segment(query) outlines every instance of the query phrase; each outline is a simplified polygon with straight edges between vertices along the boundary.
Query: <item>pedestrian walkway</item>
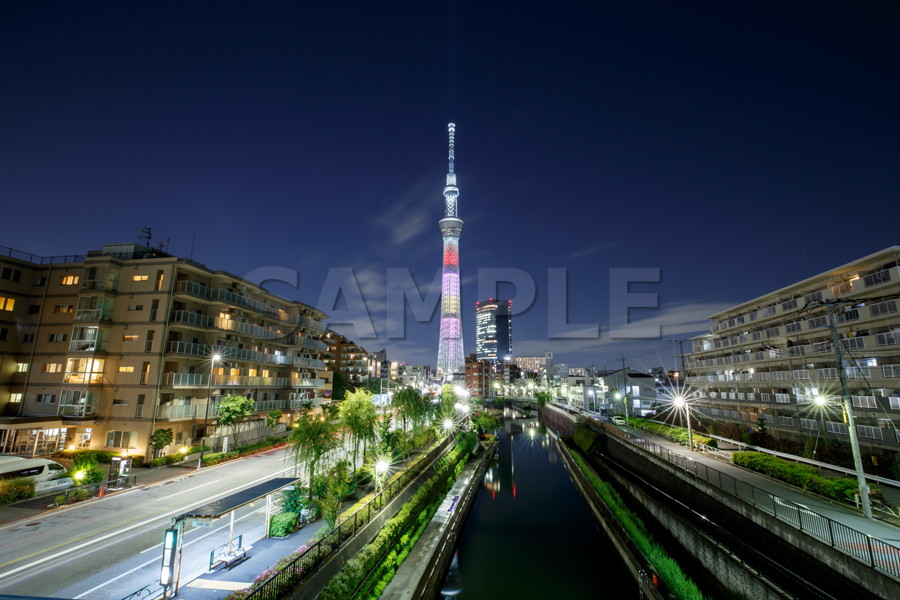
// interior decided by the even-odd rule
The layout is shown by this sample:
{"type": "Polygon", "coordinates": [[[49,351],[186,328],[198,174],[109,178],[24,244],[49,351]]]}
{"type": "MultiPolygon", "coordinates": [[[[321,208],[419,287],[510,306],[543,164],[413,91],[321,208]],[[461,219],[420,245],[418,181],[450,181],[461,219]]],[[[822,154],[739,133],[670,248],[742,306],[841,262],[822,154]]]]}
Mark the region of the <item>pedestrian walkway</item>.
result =
{"type": "Polygon", "coordinates": [[[480,456],[469,461],[438,508],[428,525],[382,594],[380,600],[408,600],[412,598],[418,584],[423,577],[432,557],[437,550],[439,544],[464,492],[476,470],[480,461],[480,456]]]}
{"type": "MultiPolygon", "coordinates": [[[[851,528],[886,542],[900,546],[900,527],[889,522],[878,519],[868,519],[863,516],[861,510],[811,493],[806,493],[795,487],[764,475],[743,468],[701,452],[695,451],[640,429],[622,426],[618,428],[631,434],[648,440],[659,446],[697,462],[771,494],[799,505],[851,528]]],[[[605,427],[616,427],[606,423],[605,427]]]]}

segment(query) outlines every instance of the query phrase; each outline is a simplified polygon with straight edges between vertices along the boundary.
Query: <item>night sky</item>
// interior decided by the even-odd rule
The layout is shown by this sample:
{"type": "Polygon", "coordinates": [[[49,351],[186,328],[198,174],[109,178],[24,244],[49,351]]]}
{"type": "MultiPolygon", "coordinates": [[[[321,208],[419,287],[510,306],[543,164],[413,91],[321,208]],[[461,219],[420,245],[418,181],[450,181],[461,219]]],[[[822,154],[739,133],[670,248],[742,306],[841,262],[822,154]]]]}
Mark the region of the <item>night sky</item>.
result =
{"type": "MultiPolygon", "coordinates": [[[[408,269],[425,294],[440,266],[444,176],[447,170],[447,122],[455,122],[460,201],[465,351],[474,352],[474,303],[478,298],[479,269],[521,270],[535,280],[536,300],[513,321],[514,352],[523,356],[555,351],[557,362],[613,368],[622,354],[637,368],[675,365],[672,343],[707,329],[709,314],[897,243],[900,185],[900,6],[895,2],[628,2],[420,2],[352,3],[258,2],[6,2],[0,8],[0,244],[40,255],[83,254],[106,243],[133,242],[144,225],[173,253],[253,280],[299,278],[299,286],[271,280],[264,286],[337,315],[356,308],[343,293],[336,306],[322,306],[327,273],[352,267],[379,338],[366,340],[354,326],[336,327],[372,351],[387,347],[391,359],[435,365],[439,316],[418,324],[410,311],[404,339],[388,338],[386,270],[408,269]],[[658,308],[631,309],[631,320],[662,325],[659,338],[622,341],[610,336],[610,268],[660,269],[660,282],[632,284],[632,292],[658,294],[658,308]],[[549,268],[568,271],[567,315],[549,315],[549,268]],[[581,339],[553,339],[553,323],[566,318],[581,339]]],[[[500,284],[499,296],[514,295],[512,285],[500,284]]],[[[513,308],[529,304],[519,295],[513,308]]]]}

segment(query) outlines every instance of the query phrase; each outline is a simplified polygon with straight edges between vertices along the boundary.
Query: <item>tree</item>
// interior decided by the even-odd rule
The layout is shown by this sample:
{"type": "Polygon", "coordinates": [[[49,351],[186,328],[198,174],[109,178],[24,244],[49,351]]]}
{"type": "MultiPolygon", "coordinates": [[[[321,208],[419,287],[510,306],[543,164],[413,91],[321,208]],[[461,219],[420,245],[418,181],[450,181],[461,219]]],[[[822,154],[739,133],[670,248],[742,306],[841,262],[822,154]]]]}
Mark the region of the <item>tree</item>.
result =
{"type": "Polygon", "coordinates": [[[156,458],[161,450],[173,442],[173,433],[172,429],[163,429],[161,428],[154,431],[149,438],[149,444],[153,452],[153,458],[156,458]]]}
{"type": "Polygon", "coordinates": [[[441,400],[439,409],[439,416],[442,420],[448,418],[455,419],[456,413],[456,405],[459,400],[453,385],[447,384],[442,385],[441,400]]]}
{"type": "Polygon", "coordinates": [[[295,427],[291,433],[289,440],[292,444],[288,452],[295,467],[306,465],[310,487],[309,500],[313,499],[313,482],[317,465],[331,453],[338,446],[337,429],[331,421],[313,414],[307,414],[295,422],[295,427]]]}
{"type": "Polygon", "coordinates": [[[411,387],[404,387],[393,395],[392,402],[392,407],[397,411],[402,423],[403,429],[406,430],[407,421],[410,421],[415,429],[419,422],[424,417],[422,408],[423,404],[421,395],[418,390],[411,387]]]}
{"type": "Polygon", "coordinates": [[[352,490],[352,478],[346,461],[338,461],[328,472],[323,479],[323,488],[321,497],[316,502],[326,523],[328,532],[334,529],[343,500],[352,490]]]}
{"type": "Polygon", "coordinates": [[[550,393],[541,391],[535,393],[535,398],[537,403],[539,407],[544,407],[552,401],[552,397],[550,393]]]}
{"type": "Polygon", "coordinates": [[[221,401],[217,408],[218,418],[218,423],[224,427],[231,428],[235,438],[235,448],[237,445],[237,425],[244,420],[254,412],[254,399],[243,396],[226,395],[221,401]]]}
{"type": "Polygon", "coordinates": [[[283,411],[279,409],[272,409],[268,414],[266,418],[267,426],[275,433],[275,428],[279,422],[283,414],[283,411]]]}
{"type": "Polygon", "coordinates": [[[369,442],[375,440],[375,433],[377,417],[372,400],[372,394],[364,388],[360,388],[350,393],[339,405],[339,417],[341,425],[349,430],[353,452],[353,466],[355,470],[357,463],[357,458],[360,444],[363,444],[363,456],[366,450],[365,445],[369,442]]]}
{"type": "Polygon", "coordinates": [[[340,372],[336,371],[333,372],[332,387],[332,394],[331,396],[333,400],[338,401],[344,400],[346,392],[352,389],[348,377],[340,372]]]}

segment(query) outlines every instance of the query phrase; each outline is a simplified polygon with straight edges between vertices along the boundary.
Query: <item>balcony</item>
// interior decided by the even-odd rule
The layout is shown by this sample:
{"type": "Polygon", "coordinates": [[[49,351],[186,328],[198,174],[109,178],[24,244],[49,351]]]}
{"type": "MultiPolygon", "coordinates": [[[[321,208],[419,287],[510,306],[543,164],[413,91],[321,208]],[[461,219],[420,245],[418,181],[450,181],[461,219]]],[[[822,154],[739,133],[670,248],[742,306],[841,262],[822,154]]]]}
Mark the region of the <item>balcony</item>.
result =
{"type": "Polygon", "coordinates": [[[304,368],[323,370],[325,369],[325,364],[322,360],[300,357],[295,357],[293,360],[293,366],[304,368]]]}
{"type": "Polygon", "coordinates": [[[259,412],[267,412],[271,410],[298,410],[307,407],[311,404],[311,399],[300,399],[292,398],[290,399],[268,400],[259,400],[254,402],[254,411],[259,412]]]}
{"type": "Polygon", "coordinates": [[[215,327],[222,330],[235,331],[241,334],[249,336],[268,340],[272,340],[280,338],[284,336],[283,332],[269,330],[261,326],[242,322],[233,319],[215,318],[215,327]]]}
{"type": "Polygon", "coordinates": [[[170,354],[184,355],[200,357],[210,357],[212,353],[209,345],[186,342],[169,342],[167,346],[167,353],[170,354]]]}
{"type": "Polygon", "coordinates": [[[172,311],[170,318],[170,323],[191,326],[199,328],[207,328],[211,326],[212,320],[210,317],[199,313],[179,310],[180,311],[172,311]]]}
{"type": "Polygon", "coordinates": [[[883,284],[891,281],[891,272],[893,268],[875,272],[865,276],[863,279],[865,287],[868,288],[883,284]]]}
{"type": "Polygon", "coordinates": [[[294,320],[296,324],[316,331],[323,332],[326,330],[326,325],[320,321],[314,320],[308,317],[302,315],[298,315],[294,320]]]}
{"type": "Polygon", "coordinates": [[[96,407],[91,404],[60,404],[58,408],[58,415],[63,417],[76,418],[96,417],[96,407]]]}
{"type": "Polygon", "coordinates": [[[71,340],[69,346],[69,352],[88,352],[107,351],[107,340],[71,340]]]}
{"type": "Polygon", "coordinates": [[[322,341],[307,337],[302,337],[302,346],[315,349],[324,352],[326,349],[326,344],[322,341]]]}
{"type": "Polygon", "coordinates": [[[82,372],[70,371],[64,373],[63,383],[72,384],[79,384],[98,385],[103,383],[103,376],[102,372],[82,372]]]}
{"type": "Polygon", "coordinates": [[[108,321],[112,319],[109,311],[105,309],[81,309],[76,312],[75,321],[108,321]]]}
{"type": "MultiPolygon", "coordinates": [[[[161,420],[180,420],[195,419],[198,415],[202,418],[204,416],[206,404],[196,405],[175,405],[168,404],[157,407],[155,418],[161,420]]],[[[211,409],[209,414],[213,415],[215,412],[211,409]]]]}
{"type": "MultiPolygon", "coordinates": [[[[215,374],[212,380],[212,387],[218,388],[227,387],[259,388],[264,387],[286,388],[293,387],[303,387],[293,382],[301,380],[284,377],[269,377],[234,375],[223,375],[215,374]]],[[[164,386],[176,388],[204,388],[210,386],[210,375],[205,373],[165,373],[163,382],[164,386]]],[[[324,380],[311,380],[315,382],[324,380]]]]}
{"type": "Polygon", "coordinates": [[[228,289],[218,288],[213,291],[212,298],[221,301],[230,305],[250,309],[275,319],[279,319],[279,314],[277,310],[263,302],[234,292],[228,289]]]}
{"type": "Polygon", "coordinates": [[[311,388],[315,389],[319,388],[323,386],[327,383],[327,379],[321,379],[291,378],[291,387],[300,388],[311,388]]]}
{"type": "Polygon", "coordinates": [[[207,286],[193,281],[183,280],[176,283],[175,290],[175,294],[185,294],[204,299],[210,299],[212,295],[211,289],[207,286]]]}

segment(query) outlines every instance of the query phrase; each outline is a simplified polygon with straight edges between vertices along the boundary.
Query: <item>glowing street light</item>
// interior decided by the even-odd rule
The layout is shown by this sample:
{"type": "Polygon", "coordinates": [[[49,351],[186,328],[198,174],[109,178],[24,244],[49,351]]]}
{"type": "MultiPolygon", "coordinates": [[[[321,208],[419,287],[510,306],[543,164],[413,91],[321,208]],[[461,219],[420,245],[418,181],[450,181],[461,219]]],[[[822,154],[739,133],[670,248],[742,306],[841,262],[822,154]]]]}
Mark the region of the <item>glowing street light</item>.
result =
{"type": "Polygon", "coordinates": [[[625,421],[626,425],[630,425],[629,416],[628,403],[627,398],[627,394],[621,391],[614,392],[614,398],[618,401],[622,401],[624,405],[625,415],[625,421]]]}
{"type": "Polygon", "coordinates": [[[374,470],[375,474],[376,484],[376,492],[380,491],[384,476],[387,472],[389,468],[389,463],[386,459],[382,458],[376,461],[374,470]]]}
{"type": "Polygon", "coordinates": [[[686,416],[687,424],[689,447],[692,451],[694,448],[692,430],[690,408],[688,401],[682,394],[678,394],[673,397],[672,402],[679,410],[683,410],[686,416]]]}
{"type": "Polygon", "coordinates": [[[201,439],[201,449],[197,468],[198,470],[202,468],[202,463],[205,447],[205,442],[207,435],[208,426],[209,406],[211,402],[211,388],[214,375],[214,370],[216,363],[222,358],[218,353],[214,353],[210,358],[210,369],[208,387],[207,402],[205,406],[204,429],[204,435],[201,439]]]}

